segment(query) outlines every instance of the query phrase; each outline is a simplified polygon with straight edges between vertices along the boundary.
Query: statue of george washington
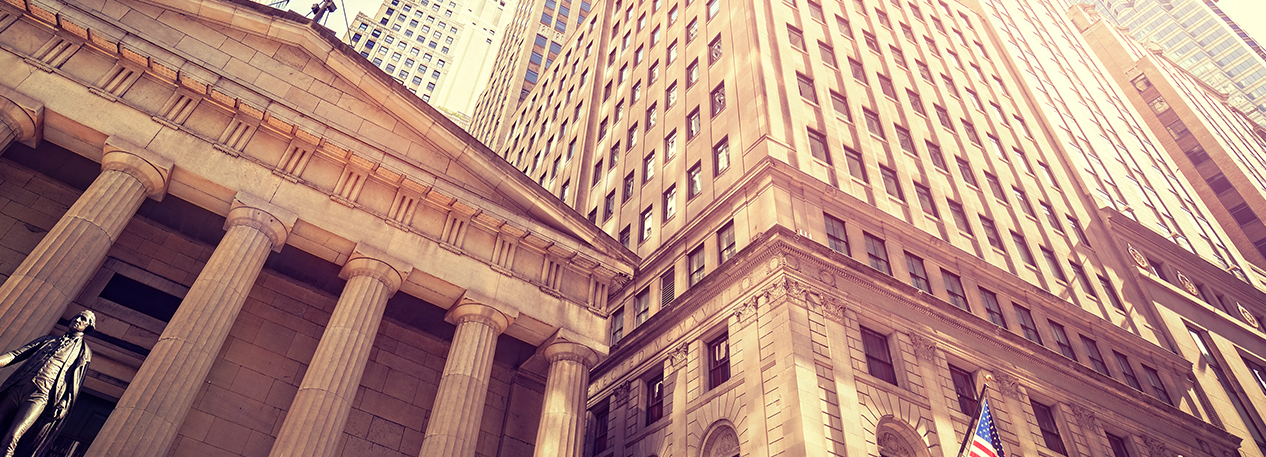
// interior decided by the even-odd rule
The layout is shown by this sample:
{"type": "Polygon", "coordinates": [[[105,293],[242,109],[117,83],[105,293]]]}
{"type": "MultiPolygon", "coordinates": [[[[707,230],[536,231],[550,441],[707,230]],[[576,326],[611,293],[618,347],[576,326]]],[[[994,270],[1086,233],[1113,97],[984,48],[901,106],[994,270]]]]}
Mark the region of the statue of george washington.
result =
{"type": "Polygon", "coordinates": [[[63,336],[47,336],[36,339],[13,351],[0,355],[0,368],[16,362],[24,362],[0,387],[0,454],[4,457],[18,455],[39,457],[46,453],[57,436],[63,422],[79,393],[92,354],[82,336],[95,328],[95,314],[86,310],[76,315],[69,324],[69,331],[63,336]],[[24,434],[31,430],[35,432],[33,439],[21,440],[24,434]]]}

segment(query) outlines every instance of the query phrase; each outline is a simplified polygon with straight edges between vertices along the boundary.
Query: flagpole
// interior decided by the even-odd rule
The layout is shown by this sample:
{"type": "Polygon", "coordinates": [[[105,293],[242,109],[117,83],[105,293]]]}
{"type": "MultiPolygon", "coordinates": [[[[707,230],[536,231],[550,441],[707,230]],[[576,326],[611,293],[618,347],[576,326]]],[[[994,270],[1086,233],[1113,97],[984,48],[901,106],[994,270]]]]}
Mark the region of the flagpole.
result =
{"type": "MultiPolygon", "coordinates": [[[[988,388],[988,380],[983,385],[977,398],[980,400],[981,407],[978,408],[977,412],[970,423],[965,436],[961,443],[959,452],[955,457],[961,457],[968,444],[971,440],[975,433],[975,429],[983,411],[984,399],[984,395],[988,388]]],[[[992,379],[992,377],[987,376],[987,379],[992,379]]]]}

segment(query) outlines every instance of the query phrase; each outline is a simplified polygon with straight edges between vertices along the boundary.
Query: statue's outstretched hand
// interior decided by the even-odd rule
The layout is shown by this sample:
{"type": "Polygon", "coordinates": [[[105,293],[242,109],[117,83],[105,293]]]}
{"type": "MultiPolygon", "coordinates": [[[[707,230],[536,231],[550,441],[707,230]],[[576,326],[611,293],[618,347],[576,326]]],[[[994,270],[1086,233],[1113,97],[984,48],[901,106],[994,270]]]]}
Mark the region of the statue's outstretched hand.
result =
{"type": "Polygon", "coordinates": [[[54,409],[53,414],[53,420],[59,420],[65,418],[68,412],[69,406],[68,402],[63,401],[57,403],[54,409]]]}

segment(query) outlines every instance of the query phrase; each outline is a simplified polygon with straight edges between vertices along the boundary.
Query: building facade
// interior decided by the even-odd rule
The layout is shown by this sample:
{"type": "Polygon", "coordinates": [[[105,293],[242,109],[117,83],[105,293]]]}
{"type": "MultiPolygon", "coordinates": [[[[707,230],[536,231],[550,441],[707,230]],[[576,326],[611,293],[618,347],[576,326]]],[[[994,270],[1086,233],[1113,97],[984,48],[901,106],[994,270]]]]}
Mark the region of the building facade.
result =
{"type": "Polygon", "coordinates": [[[619,287],[634,272],[634,256],[515,171],[434,109],[311,20],[251,2],[123,2],[91,4],[67,2],[0,5],[0,57],[9,71],[0,77],[3,112],[3,277],[0,293],[0,345],[8,350],[40,335],[64,332],[64,317],[85,308],[97,312],[97,330],[86,338],[95,356],[55,455],[132,456],[504,455],[563,454],[582,443],[588,370],[605,352],[605,291],[619,287]]]}
{"type": "Polygon", "coordinates": [[[496,62],[494,51],[510,18],[512,5],[500,0],[438,1],[384,0],[373,17],[359,12],[342,39],[379,68],[426,102],[441,109],[463,129],[468,128],[478,94],[482,91],[496,62]]]}
{"type": "Polygon", "coordinates": [[[1231,105],[1247,114],[1259,125],[1266,126],[1266,73],[1266,52],[1259,43],[1247,34],[1216,5],[1216,0],[1140,0],[1096,0],[1092,2],[1100,14],[1116,25],[1129,28],[1129,34],[1141,43],[1158,45],[1168,58],[1220,92],[1228,94],[1231,105]]]}
{"type": "Polygon", "coordinates": [[[564,45],[582,38],[571,38],[590,15],[594,4],[588,0],[523,0],[518,6],[496,53],[496,65],[484,91],[479,94],[469,130],[476,139],[494,148],[501,143],[504,127],[525,98],[555,61],[572,59],[571,50],[565,55],[560,54],[564,45]]]}

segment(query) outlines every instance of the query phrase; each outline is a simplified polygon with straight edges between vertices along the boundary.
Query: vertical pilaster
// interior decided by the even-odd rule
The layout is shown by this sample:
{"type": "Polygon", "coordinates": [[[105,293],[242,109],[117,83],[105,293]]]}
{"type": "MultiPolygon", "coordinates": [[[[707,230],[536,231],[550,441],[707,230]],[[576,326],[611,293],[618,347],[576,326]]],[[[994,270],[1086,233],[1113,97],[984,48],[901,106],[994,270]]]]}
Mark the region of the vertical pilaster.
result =
{"type": "Polygon", "coordinates": [[[580,457],[583,451],[585,432],[586,402],[589,379],[589,370],[599,361],[596,351],[577,343],[560,341],[549,345],[543,352],[549,366],[540,424],[537,434],[534,457],[580,457]]]}
{"type": "Polygon", "coordinates": [[[447,319],[457,325],[425,434],[419,456],[474,457],[491,374],[492,363],[497,337],[511,324],[512,318],[490,306],[466,300],[449,310],[447,319]]]}
{"type": "Polygon", "coordinates": [[[0,348],[11,349],[36,337],[47,334],[72,300],[103,261],[107,252],[146,197],[160,194],[164,189],[168,172],[135,155],[107,146],[103,157],[102,172],[17,268],[0,289],[0,348]]]}
{"type": "Polygon", "coordinates": [[[226,233],[129,386],[88,451],[87,456],[161,457],[166,454],[215,360],[234,322],[270,251],[282,247],[288,234],[288,226],[268,211],[236,201],[226,220],[226,233]]]}
{"type": "Polygon", "coordinates": [[[270,455],[275,457],[288,456],[318,457],[336,455],[338,446],[388,300],[398,289],[402,281],[402,274],[386,262],[368,257],[357,257],[344,264],[341,275],[347,282],[274,444],[270,455]]]}

